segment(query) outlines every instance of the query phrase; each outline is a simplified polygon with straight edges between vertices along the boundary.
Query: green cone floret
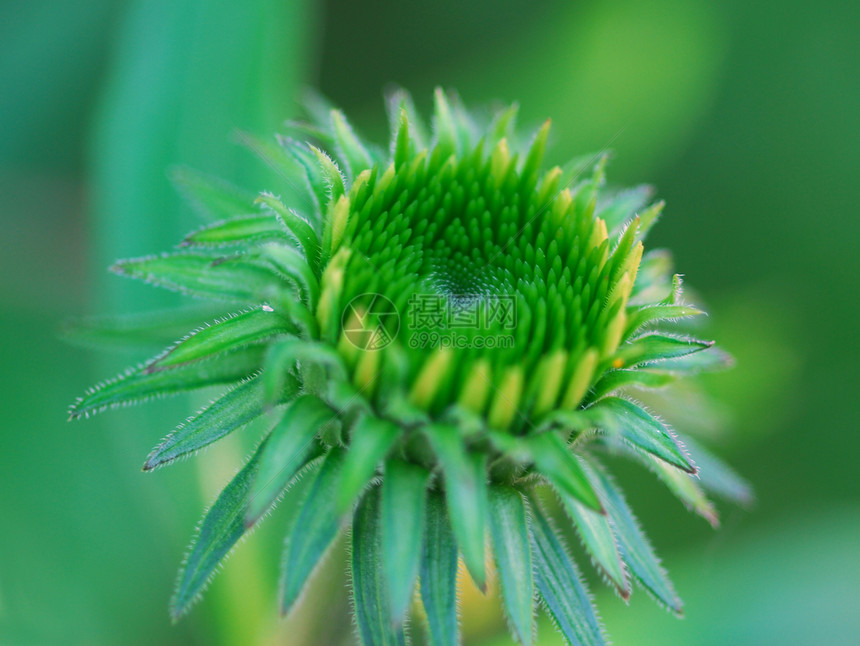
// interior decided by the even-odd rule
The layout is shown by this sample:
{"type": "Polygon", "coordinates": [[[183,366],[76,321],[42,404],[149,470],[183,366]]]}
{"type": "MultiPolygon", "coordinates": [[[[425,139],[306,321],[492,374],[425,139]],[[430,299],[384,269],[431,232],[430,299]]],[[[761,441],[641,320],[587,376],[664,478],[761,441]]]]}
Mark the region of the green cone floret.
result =
{"type": "MultiPolygon", "coordinates": [[[[405,618],[419,582],[429,644],[458,644],[456,581],[458,554],[479,587],[487,588],[487,558],[493,558],[512,635],[522,644],[536,643],[533,602],[537,597],[570,644],[604,644],[604,637],[585,586],[549,511],[562,508],[602,577],[626,600],[635,580],[671,611],[681,614],[679,597],[599,455],[620,453],[652,469],[687,506],[716,525],[716,513],[702,487],[744,503],[751,496],[745,483],[713,456],[700,453],[714,472],[700,481],[686,442],[631,394],[667,386],[680,377],[725,366],[728,358],[711,344],[679,333],[677,321],[703,313],[683,301],[680,282],[665,251],[645,251],[643,240],[663,209],[648,186],[613,192],[604,185],[607,156],[548,170],[542,165],[551,125],[545,122],[524,146],[514,127],[516,107],[499,112],[488,124],[467,112],[455,97],[436,91],[431,139],[405,92],[389,98],[391,133],[388,153],[361,140],[340,110],[312,108],[313,124],[287,123],[288,132],[271,143],[245,135],[245,142],[288,181],[284,188],[306,187],[287,201],[268,191],[255,196],[192,170],[175,172],[178,188],[209,222],[182,240],[176,252],[118,262],[113,271],[209,301],[221,316],[190,333],[149,361],[91,390],[71,407],[72,418],[155,397],[222,384],[224,393],[174,430],[148,455],[146,471],[188,456],[267,412],[276,421],[242,471],[228,484],[203,521],[182,571],[170,611],[176,618],[188,610],[240,536],[259,521],[302,473],[314,475],[286,538],[280,596],[283,613],[293,608],[314,568],[346,524],[352,523],[352,588],[359,635],[365,645],[406,643],[405,618]]],[[[106,322],[93,322],[77,333],[78,339],[142,339],[182,318],[181,312],[121,320],[114,333],[106,322]]]]}

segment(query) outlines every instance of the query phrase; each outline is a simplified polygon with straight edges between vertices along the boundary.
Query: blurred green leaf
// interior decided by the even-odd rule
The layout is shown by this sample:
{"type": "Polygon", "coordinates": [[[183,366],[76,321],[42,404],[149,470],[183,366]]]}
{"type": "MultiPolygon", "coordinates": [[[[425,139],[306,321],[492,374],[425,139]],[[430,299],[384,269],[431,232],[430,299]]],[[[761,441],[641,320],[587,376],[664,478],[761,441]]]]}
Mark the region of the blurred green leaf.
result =
{"type": "Polygon", "coordinates": [[[532,499],[531,509],[532,521],[530,528],[535,564],[535,581],[538,592],[554,622],[571,646],[601,646],[606,643],[587,590],[582,582],[577,568],[536,500],[532,499]]]}
{"type": "Polygon", "coordinates": [[[553,485],[560,490],[574,497],[590,508],[602,513],[602,506],[584,471],[579,459],[553,431],[527,437],[525,442],[535,463],[542,474],[549,478],[553,485]]]}
{"type": "Polygon", "coordinates": [[[601,400],[595,405],[594,414],[609,434],[616,434],[638,450],[643,451],[687,472],[694,473],[695,469],[668,427],[641,407],[627,400],[616,397],[608,397],[601,400]]]}
{"type": "Polygon", "coordinates": [[[180,457],[196,452],[248,423],[263,413],[259,378],[249,378],[228,391],[181,425],[163,440],[148,456],[143,468],[146,472],[171,462],[180,457]]]}
{"type": "Polygon", "coordinates": [[[241,257],[199,252],[177,252],[177,253],[123,260],[114,264],[110,269],[116,273],[138,279],[148,283],[197,297],[224,300],[254,302],[265,301],[281,288],[281,279],[272,271],[241,257]]]}
{"type": "Polygon", "coordinates": [[[615,360],[621,362],[624,367],[631,367],[646,364],[655,363],[659,368],[660,362],[664,360],[680,357],[701,351],[712,346],[714,342],[708,342],[656,333],[650,333],[621,346],[616,353],[615,360]]]}
{"type": "Polygon", "coordinates": [[[498,569],[505,608],[514,633],[520,643],[525,645],[532,644],[534,635],[533,616],[534,583],[532,573],[532,559],[527,524],[527,514],[522,496],[516,489],[493,484],[489,489],[489,524],[496,564],[498,569]]]}
{"type": "Polygon", "coordinates": [[[478,587],[484,589],[486,585],[484,555],[485,528],[488,510],[485,461],[486,457],[480,454],[471,455],[467,453],[456,427],[435,424],[427,427],[426,432],[440,462],[445,479],[448,505],[452,527],[467,567],[478,587]]]}
{"type": "Polygon", "coordinates": [[[179,244],[183,247],[193,246],[204,247],[220,247],[250,242],[289,241],[290,239],[279,217],[273,214],[253,214],[235,217],[228,220],[223,220],[199,229],[189,235],[179,244]]]}
{"type": "Polygon", "coordinates": [[[417,575],[420,566],[426,515],[427,486],[431,473],[424,468],[398,459],[391,459],[386,462],[381,497],[382,566],[385,584],[389,593],[393,621],[398,623],[403,620],[412,600],[417,575]]]}
{"type": "Polygon", "coordinates": [[[655,189],[648,185],[642,185],[618,191],[597,204],[596,214],[606,222],[608,233],[613,234],[617,228],[623,225],[640,211],[654,195],[655,189]]]}
{"type": "Polygon", "coordinates": [[[62,337],[65,341],[78,345],[100,349],[142,349],[163,348],[199,325],[201,320],[208,320],[223,312],[216,311],[211,304],[198,304],[189,306],[151,312],[77,319],[65,322],[61,331],[62,337]]]}
{"type": "Polygon", "coordinates": [[[350,178],[354,179],[357,174],[357,169],[369,168],[372,164],[370,155],[356,136],[346,118],[340,110],[331,110],[331,125],[335,138],[336,147],[340,156],[345,160],[347,165],[346,172],[350,178]]]}
{"type": "Polygon", "coordinates": [[[281,418],[271,431],[267,444],[261,454],[259,468],[253,480],[253,494],[249,500],[245,516],[246,525],[252,524],[264,514],[297,476],[318,453],[320,448],[314,444],[314,439],[327,421],[331,420],[335,413],[314,396],[303,395],[287,405],[281,418]]]}
{"type": "Polygon", "coordinates": [[[372,478],[388,452],[400,436],[400,428],[391,422],[369,415],[363,415],[351,428],[350,449],[347,453],[341,473],[341,480],[337,490],[337,509],[342,512],[347,510],[355,501],[372,478]]]}
{"type": "Polygon", "coordinates": [[[222,491],[204,518],[180,573],[176,590],[170,605],[170,613],[174,620],[186,613],[193,603],[197,600],[218,566],[245,532],[244,510],[250,496],[252,483],[259,465],[259,459],[266,446],[265,439],[244,467],[222,491]]]}
{"type": "Polygon", "coordinates": [[[168,350],[161,356],[147,365],[146,372],[153,372],[168,369],[209,358],[247,346],[264,342],[275,336],[287,333],[290,329],[287,322],[269,308],[264,306],[235,314],[193,332],[168,350]]]}
{"type": "Polygon", "coordinates": [[[445,501],[439,492],[431,492],[428,497],[425,540],[420,572],[420,591],[428,623],[428,640],[431,646],[457,646],[459,642],[459,632],[457,618],[457,547],[446,510],[445,501]]]}
{"type": "Polygon", "coordinates": [[[592,388],[588,396],[588,401],[594,401],[622,389],[633,387],[656,389],[662,388],[672,383],[675,379],[674,375],[640,368],[641,369],[619,369],[606,372],[592,388]]]}
{"type": "Polygon", "coordinates": [[[607,577],[615,586],[622,598],[627,598],[630,594],[630,587],[629,578],[621,559],[617,542],[607,514],[602,514],[585,506],[575,498],[560,490],[558,493],[565,510],[574,522],[578,534],[586,550],[603,575],[607,577]]]}
{"type": "Polygon", "coordinates": [[[91,389],[70,407],[70,417],[74,419],[108,409],[148,400],[153,398],[173,395],[214,385],[234,383],[257,372],[262,364],[265,348],[251,345],[209,360],[158,372],[147,372],[142,368],[128,371],[91,389]]]}
{"type": "Polygon", "coordinates": [[[721,371],[732,367],[734,362],[733,357],[720,348],[711,347],[698,352],[680,357],[666,359],[649,367],[652,369],[679,375],[721,371]]]}
{"type": "Polygon", "coordinates": [[[652,468],[658,476],[689,510],[694,512],[706,520],[715,528],[719,526],[719,518],[715,507],[698,485],[696,476],[678,469],[671,465],[652,457],[649,461],[653,463],[652,468]]]}
{"type": "Polygon", "coordinates": [[[203,218],[215,222],[238,215],[249,214],[256,212],[254,204],[255,197],[253,193],[237,187],[222,179],[185,166],[176,166],[171,169],[170,177],[174,185],[182,195],[203,218]]]}
{"type": "Polygon", "coordinates": [[[387,589],[384,582],[381,546],[379,488],[375,487],[364,496],[355,513],[352,535],[352,575],[355,615],[362,641],[365,646],[405,646],[407,642],[402,626],[396,627],[392,619],[392,614],[387,589]]]}
{"type": "MultiPolygon", "coordinates": [[[[659,560],[620,491],[610,478],[600,468],[589,468],[589,474],[606,505],[607,512],[614,528],[623,560],[640,583],[654,595],[663,604],[674,611],[677,615],[682,615],[682,604],[659,560]]],[[[690,476],[668,466],[685,477],[690,476]]]]}
{"type": "Polygon", "coordinates": [[[698,442],[686,435],[681,437],[681,441],[687,446],[697,465],[697,475],[704,489],[722,498],[747,507],[751,506],[756,498],[751,485],[734,471],[730,466],[707,450],[698,442]]]}
{"type": "Polygon", "coordinates": [[[654,306],[637,309],[629,319],[626,328],[625,335],[633,333],[645,325],[656,321],[681,319],[704,314],[704,312],[694,307],[682,305],[656,305],[654,306]]]}
{"type": "Polygon", "coordinates": [[[329,451],[316,475],[312,484],[287,534],[283,562],[283,573],[281,581],[281,613],[285,615],[291,610],[312,573],[327,550],[337,536],[340,516],[336,508],[335,500],[344,456],[344,450],[334,448],[329,451]]]}

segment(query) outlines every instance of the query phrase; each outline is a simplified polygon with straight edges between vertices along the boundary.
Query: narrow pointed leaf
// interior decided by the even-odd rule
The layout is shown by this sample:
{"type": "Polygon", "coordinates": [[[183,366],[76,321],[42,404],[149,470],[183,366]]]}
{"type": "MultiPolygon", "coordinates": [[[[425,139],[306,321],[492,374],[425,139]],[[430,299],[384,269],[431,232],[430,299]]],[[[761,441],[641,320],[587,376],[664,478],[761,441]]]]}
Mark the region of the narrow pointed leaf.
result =
{"type": "Polygon", "coordinates": [[[180,245],[184,247],[192,246],[201,247],[218,247],[234,245],[249,245],[267,241],[285,241],[289,240],[286,230],[278,217],[270,213],[251,213],[220,221],[202,228],[192,233],[185,238],[180,245]]]}
{"type": "Polygon", "coordinates": [[[328,151],[334,148],[334,137],[328,130],[328,111],[325,112],[326,123],[325,130],[313,124],[307,122],[296,120],[288,120],[284,122],[284,132],[292,138],[305,143],[312,141],[322,144],[328,151]]]}
{"type": "MultiPolygon", "coordinates": [[[[492,149],[498,141],[504,138],[511,139],[515,134],[515,128],[519,107],[518,103],[513,103],[508,107],[499,111],[494,117],[489,132],[487,140],[488,148],[492,149]]],[[[529,165],[527,161],[524,165],[523,175],[526,175],[529,165]]],[[[533,143],[526,158],[531,157],[535,144],[533,143]]],[[[542,159],[542,150],[539,156],[542,159]]],[[[540,133],[537,138],[540,138],[540,133]]]]}
{"type": "Polygon", "coordinates": [[[263,302],[283,289],[283,281],[271,270],[240,258],[226,258],[221,255],[195,252],[181,252],[119,261],[111,269],[116,273],[138,279],[168,289],[197,297],[224,300],[263,302]]]}
{"type": "Polygon", "coordinates": [[[210,221],[217,221],[237,215],[251,213],[255,210],[253,206],[254,200],[254,195],[231,184],[221,179],[184,166],[179,166],[172,169],[170,175],[172,182],[179,192],[200,215],[210,221]]]}
{"type": "Polygon", "coordinates": [[[650,231],[659,220],[665,207],[665,201],[661,200],[652,204],[639,214],[641,222],[637,238],[638,242],[644,240],[650,231]]]}
{"type": "Polygon", "coordinates": [[[156,349],[165,347],[199,324],[200,321],[210,319],[222,313],[210,304],[201,304],[194,306],[114,316],[91,317],[66,321],[61,330],[62,339],[76,345],[101,349],[156,349]]]}
{"type": "Polygon", "coordinates": [[[328,190],[327,191],[328,202],[335,201],[341,196],[345,194],[345,180],[343,175],[337,165],[325,152],[314,146],[310,146],[310,148],[317,159],[328,190]]]}
{"type": "Polygon", "coordinates": [[[680,357],[668,359],[655,364],[653,368],[665,372],[677,375],[692,375],[704,372],[711,372],[725,370],[733,366],[733,357],[715,346],[702,351],[680,357]]]}
{"type": "Polygon", "coordinates": [[[411,156],[414,149],[409,131],[409,122],[407,114],[405,110],[401,108],[400,112],[398,129],[396,129],[392,143],[393,158],[396,170],[399,170],[407,163],[411,156]]]}
{"type": "Polygon", "coordinates": [[[629,303],[637,305],[651,304],[673,294],[673,260],[671,255],[667,250],[655,249],[644,254],[637,273],[629,303]]]}
{"type": "Polygon", "coordinates": [[[386,463],[382,489],[382,499],[381,506],[383,573],[391,604],[392,620],[396,623],[402,622],[411,602],[421,559],[421,550],[425,524],[426,490],[430,473],[422,467],[393,458],[386,463]]]}
{"type": "Polygon", "coordinates": [[[637,309],[629,317],[625,333],[627,335],[631,334],[648,324],[657,321],[672,320],[672,321],[704,314],[703,311],[691,306],[683,305],[655,305],[637,309]]]}
{"type": "Polygon", "coordinates": [[[243,468],[222,491],[215,502],[205,515],[180,573],[176,590],[170,604],[170,614],[175,619],[184,614],[200,595],[217,568],[246,530],[243,520],[243,511],[251,491],[251,483],[259,465],[259,459],[266,446],[265,439],[248,463],[243,468]]]}
{"type": "Polygon", "coordinates": [[[645,369],[623,369],[608,371],[594,386],[588,396],[588,401],[596,401],[607,395],[629,387],[656,389],[662,388],[675,381],[675,376],[669,373],[652,371],[645,369]]]}
{"type": "Polygon", "coordinates": [[[578,181],[588,170],[593,168],[596,161],[601,160],[606,153],[598,151],[594,151],[570,159],[559,169],[562,171],[559,177],[559,186],[565,186],[572,187],[571,192],[577,195],[580,188],[593,183],[589,181],[578,181]]]}
{"type": "Polygon", "coordinates": [[[684,356],[703,350],[712,346],[714,342],[709,342],[686,338],[670,336],[657,333],[653,333],[641,337],[629,343],[620,346],[615,356],[615,361],[619,362],[625,367],[631,367],[646,364],[656,363],[665,360],[684,356]]]}
{"type": "Polygon", "coordinates": [[[265,342],[276,336],[288,333],[292,327],[269,307],[265,306],[233,315],[211,325],[197,330],[176,344],[160,357],[148,364],[147,371],[152,372],[171,368],[208,358],[246,346],[265,342]]]}
{"type": "Polygon", "coordinates": [[[441,464],[444,475],[449,514],[454,532],[468,570],[480,589],[485,589],[486,584],[484,554],[485,529],[487,514],[486,457],[482,455],[472,455],[467,452],[462,438],[457,428],[445,425],[432,425],[427,430],[431,444],[441,464]]]}
{"type": "Polygon", "coordinates": [[[695,473],[695,467],[677,441],[674,435],[666,425],[642,408],[627,400],[616,397],[608,397],[599,401],[592,410],[592,414],[597,415],[603,420],[602,425],[607,431],[618,435],[632,446],[656,457],[689,473],[695,473]]]}
{"type": "Polygon", "coordinates": [[[349,174],[353,178],[363,170],[372,167],[372,160],[370,154],[357,137],[341,111],[337,110],[331,110],[331,122],[339,157],[345,162],[349,174]]]}
{"type": "Polygon", "coordinates": [[[591,509],[602,512],[602,506],[583,469],[579,459],[557,434],[553,432],[548,432],[526,438],[526,442],[538,471],[550,480],[555,487],[571,495],[591,509]]]}
{"type": "Polygon", "coordinates": [[[682,614],[682,605],[673,586],[633,513],[628,506],[620,490],[601,469],[589,466],[589,473],[606,504],[608,514],[615,530],[622,556],[630,571],[644,587],[648,590],[663,604],[678,614],[682,614]]]}
{"type": "Polygon", "coordinates": [[[239,131],[235,134],[239,142],[258,156],[290,186],[293,195],[301,199],[309,206],[318,206],[306,197],[308,193],[301,188],[302,181],[300,168],[284,148],[277,141],[260,138],[243,131],[239,131]]]}
{"type": "Polygon", "coordinates": [[[321,428],[335,416],[334,412],[316,397],[305,395],[288,404],[282,417],[271,431],[267,445],[260,458],[260,465],[254,479],[252,495],[249,500],[244,521],[249,525],[257,521],[283,492],[307,462],[315,456],[318,450],[318,444],[314,441],[321,428]]]}
{"type": "Polygon", "coordinates": [[[221,396],[181,425],[163,440],[149,455],[143,469],[147,471],[171,462],[180,457],[196,452],[246,424],[262,414],[263,410],[259,379],[255,377],[244,381],[221,396]]]}
{"type": "Polygon", "coordinates": [[[314,224],[294,210],[286,207],[281,200],[269,193],[263,192],[256,200],[262,207],[278,217],[282,226],[288,231],[303,252],[304,256],[312,267],[316,267],[316,259],[319,253],[320,238],[314,228],[314,224]]]}
{"type": "Polygon", "coordinates": [[[434,92],[434,108],[433,123],[434,133],[436,140],[436,148],[443,157],[456,153],[457,131],[450,105],[447,97],[444,91],[440,88],[436,88],[434,92]]]}
{"type": "Polygon", "coordinates": [[[596,214],[606,222],[607,230],[611,233],[616,229],[622,226],[636,215],[648,202],[654,194],[654,187],[647,185],[642,185],[616,192],[609,200],[598,204],[596,214]]]}
{"type": "Polygon", "coordinates": [[[559,496],[566,511],[573,521],[584,547],[600,571],[613,583],[621,597],[627,599],[631,593],[629,578],[623,564],[614,533],[610,525],[608,516],[597,512],[587,507],[561,490],[559,496]]]}
{"type": "Polygon", "coordinates": [[[348,509],[373,477],[377,468],[383,461],[386,455],[400,435],[400,430],[397,425],[368,414],[360,417],[352,429],[350,444],[342,471],[341,481],[337,494],[337,508],[342,512],[348,509]]]}
{"type": "Polygon", "coordinates": [[[477,128],[474,121],[457,94],[453,91],[450,97],[453,117],[457,136],[458,152],[463,155],[468,151],[474,149],[477,142],[477,128]]]}
{"type": "Polygon", "coordinates": [[[328,98],[318,91],[312,88],[308,87],[301,91],[300,102],[305,112],[311,123],[326,132],[330,130],[330,113],[335,107],[328,98]]]}
{"type": "Polygon", "coordinates": [[[293,607],[308,579],[336,537],[340,523],[340,516],[335,507],[334,500],[343,461],[343,450],[335,448],[329,451],[314,479],[297,515],[294,519],[286,538],[281,585],[281,611],[284,615],[293,607]]]}
{"type": "Polygon", "coordinates": [[[682,276],[678,274],[674,274],[672,277],[672,283],[671,290],[668,296],[659,302],[659,305],[683,305],[681,300],[683,295],[683,280],[682,276]]]}
{"type": "Polygon", "coordinates": [[[396,138],[400,125],[401,113],[405,111],[410,129],[410,136],[418,150],[425,148],[427,139],[426,128],[420,116],[415,109],[411,95],[401,88],[396,88],[386,96],[386,106],[392,140],[396,138]]]}
{"type": "Polygon", "coordinates": [[[544,158],[551,123],[548,119],[538,131],[530,147],[523,165],[521,173],[523,182],[529,182],[533,184],[539,175],[541,166],[544,158]]]}
{"type": "Polygon", "coordinates": [[[610,275],[613,283],[621,278],[623,271],[636,238],[639,227],[640,221],[638,217],[634,217],[631,221],[626,224],[622,234],[613,252],[609,262],[612,268],[610,275]]]}
{"type": "Polygon", "coordinates": [[[146,401],[153,398],[173,395],[210,386],[235,383],[255,373],[262,366],[265,349],[261,346],[249,346],[211,359],[168,370],[149,373],[142,368],[126,372],[91,389],[70,408],[70,418],[74,419],[96,413],[107,409],[146,401]]]}
{"type": "Polygon", "coordinates": [[[689,437],[684,436],[683,441],[692,455],[695,456],[701,485],[707,491],[725,499],[747,507],[753,504],[755,497],[751,485],[728,465],[689,437]]]}
{"type": "Polygon", "coordinates": [[[402,626],[397,626],[391,621],[392,613],[388,591],[384,581],[382,561],[383,557],[381,537],[382,525],[380,521],[380,489],[376,487],[365,495],[355,513],[353,524],[352,539],[353,544],[351,565],[355,614],[363,646],[406,646],[406,637],[402,626]]]}
{"type": "Polygon", "coordinates": [[[680,470],[669,464],[649,456],[653,463],[653,468],[657,475],[683,504],[689,510],[704,518],[714,528],[719,527],[719,516],[715,507],[698,484],[697,478],[689,473],[680,470]]]}
{"type": "Polygon", "coordinates": [[[535,584],[541,598],[554,622],[571,646],[602,646],[606,643],[587,590],[575,565],[558,535],[536,500],[532,499],[531,510],[532,521],[530,525],[533,557],[535,564],[535,584]]]}
{"type": "Polygon", "coordinates": [[[534,582],[532,575],[532,559],[528,533],[526,511],[522,495],[516,490],[510,487],[498,485],[490,487],[489,494],[490,513],[489,524],[496,564],[498,569],[504,603],[513,634],[519,643],[526,645],[533,643],[534,630],[533,623],[534,582]]]}
{"type": "Polygon", "coordinates": [[[457,617],[457,546],[450,524],[443,496],[437,492],[431,492],[428,497],[427,506],[427,516],[423,555],[420,571],[420,592],[428,623],[428,641],[431,646],[457,646],[459,642],[459,633],[457,617]]]}
{"type": "Polygon", "coordinates": [[[308,190],[306,191],[311,195],[316,206],[315,210],[321,214],[326,212],[329,196],[329,192],[323,172],[315,156],[310,148],[306,145],[285,137],[279,137],[279,143],[284,149],[304,171],[304,181],[308,190]]]}

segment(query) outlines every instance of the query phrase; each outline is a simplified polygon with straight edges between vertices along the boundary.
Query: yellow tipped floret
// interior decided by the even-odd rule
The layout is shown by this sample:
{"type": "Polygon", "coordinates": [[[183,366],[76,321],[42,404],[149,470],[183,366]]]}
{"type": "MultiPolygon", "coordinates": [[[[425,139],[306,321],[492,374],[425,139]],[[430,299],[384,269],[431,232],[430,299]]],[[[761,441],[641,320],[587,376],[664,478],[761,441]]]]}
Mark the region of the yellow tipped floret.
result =
{"type": "Polygon", "coordinates": [[[572,374],[562,399],[561,406],[564,409],[574,409],[582,400],[589,388],[597,366],[599,356],[597,350],[593,348],[589,348],[580,357],[572,374]]]}

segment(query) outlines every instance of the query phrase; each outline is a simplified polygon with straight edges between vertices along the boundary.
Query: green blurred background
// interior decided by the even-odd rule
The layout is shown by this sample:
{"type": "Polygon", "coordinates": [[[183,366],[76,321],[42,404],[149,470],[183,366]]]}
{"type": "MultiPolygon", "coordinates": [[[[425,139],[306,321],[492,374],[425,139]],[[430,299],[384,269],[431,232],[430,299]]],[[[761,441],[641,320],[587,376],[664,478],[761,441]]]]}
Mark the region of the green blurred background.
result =
{"type": "MultiPolygon", "coordinates": [[[[250,0],[234,3],[184,0],[3,0],[0,11],[0,362],[4,373],[0,398],[0,644],[352,644],[342,549],[328,559],[298,613],[278,621],[275,595],[280,531],[290,508],[280,510],[238,549],[190,616],[171,627],[166,608],[178,566],[201,511],[236,469],[254,431],[152,476],[139,472],[146,453],[196,401],[170,401],[107,413],[86,423],[66,424],[64,410],[90,383],[142,358],[117,351],[103,356],[62,344],[56,330],[66,316],[172,306],[175,298],[108,275],[103,268],[117,257],[155,252],[174,244],[196,223],[167,184],[166,168],[186,163],[257,189],[289,190],[229,138],[236,127],[265,134],[296,113],[300,88],[315,85],[348,111],[366,134],[384,134],[382,90],[392,82],[407,86],[426,110],[433,85],[456,87],[468,104],[518,100],[526,127],[553,117],[555,160],[612,145],[611,182],[653,182],[669,206],[650,242],[673,248],[678,266],[712,314],[708,331],[738,358],[737,369],[704,383],[715,399],[678,412],[669,421],[713,435],[725,457],[754,483],[759,504],[750,512],[722,506],[723,528],[717,532],[682,509],[656,481],[633,469],[619,474],[688,607],[681,622],[659,609],[640,589],[627,608],[597,580],[592,585],[609,631],[618,646],[690,644],[827,645],[860,644],[860,433],[857,424],[859,220],[857,216],[860,124],[860,5],[848,2],[656,0],[650,2],[382,1],[375,3],[250,0]]],[[[497,601],[467,592],[462,610],[466,645],[508,644],[497,601]]],[[[560,638],[542,621],[539,644],[561,644],[560,638]]]]}

